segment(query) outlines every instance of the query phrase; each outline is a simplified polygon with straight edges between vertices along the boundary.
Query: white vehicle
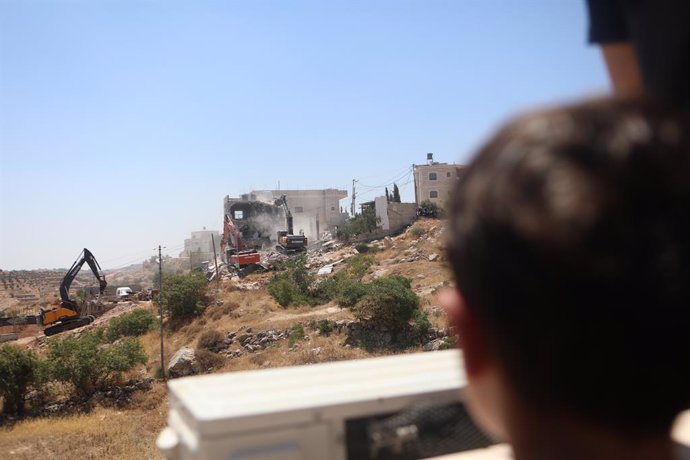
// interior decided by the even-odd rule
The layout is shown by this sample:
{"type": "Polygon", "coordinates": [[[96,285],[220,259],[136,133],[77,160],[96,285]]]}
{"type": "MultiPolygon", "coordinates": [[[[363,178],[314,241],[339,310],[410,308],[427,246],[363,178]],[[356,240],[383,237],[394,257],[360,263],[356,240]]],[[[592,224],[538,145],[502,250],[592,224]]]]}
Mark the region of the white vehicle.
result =
{"type": "Polygon", "coordinates": [[[120,300],[124,300],[129,299],[133,292],[131,288],[129,287],[118,287],[116,291],[116,297],[120,300]]]}

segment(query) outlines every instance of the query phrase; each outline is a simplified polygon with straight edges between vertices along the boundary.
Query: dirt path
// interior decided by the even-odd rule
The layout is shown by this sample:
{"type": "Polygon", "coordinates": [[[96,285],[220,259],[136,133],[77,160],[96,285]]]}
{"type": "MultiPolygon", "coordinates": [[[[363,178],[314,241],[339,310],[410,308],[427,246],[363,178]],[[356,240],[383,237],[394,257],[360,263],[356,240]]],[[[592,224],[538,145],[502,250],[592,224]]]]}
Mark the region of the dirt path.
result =
{"type": "Polygon", "coordinates": [[[327,306],[319,308],[315,308],[310,311],[302,313],[281,313],[283,312],[274,313],[271,317],[267,319],[268,322],[272,322],[302,318],[312,317],[316,316],[333,314],[342,311],[341,307],[333,306],[327,306]]]}

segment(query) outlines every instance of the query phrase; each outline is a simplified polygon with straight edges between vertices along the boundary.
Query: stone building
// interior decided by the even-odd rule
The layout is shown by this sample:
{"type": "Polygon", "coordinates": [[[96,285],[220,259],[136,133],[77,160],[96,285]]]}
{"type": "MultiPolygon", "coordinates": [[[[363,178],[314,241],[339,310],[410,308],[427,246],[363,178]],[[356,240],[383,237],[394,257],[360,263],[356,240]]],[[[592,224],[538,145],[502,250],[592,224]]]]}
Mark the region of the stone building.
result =
{"type": "Polygon", "coordinates": [[[220,246],[222,234],[216,231],[208,230],[204,227],[203,230],[192,232],[190,238],[184,240],[184,248],[180,255],[181,258],[186,258],[190,259],[190,266],[195,267],[200,266],[202,262],[214,260],[214,242],[217,256],[220,257],[220,246]]]}
{"type": "Polygon", "coordinates": [[[417,204],[413,203],[408,203],[388,202],[385,196],[375,197],[374,204],[376,215],[380,220],[379,224],[382,230],[391,233],[396,233],[413,223],[416,219],[417,204]]]}
{"type": "Polygon", "coordinates": [[[335,226],[340,225],[346,220],[347,214],[340,212],[340,200],[348,196],[347,191],[334,189],[321,189],[319,190],[269,190],[253,191],[238,198],[231,198],[227,195],[224,202],[224,208],[226,213],[232,204],[238,202],[252,202],[256,201],[273,204],[283,195],[286,195],[288,206],[293,217],[295,235],[301,232],[311,240],[317,240],[323,232],[332,230],[335,226]]]}
{"type": "Polygon", "coordinates": [[[425,200],[429,200],[436,203],[440,206],[444,207],[455,185],[462,174],[465,166],[456,164],[440,163],[433,161],[433,153],[427,153],[427,163],[423,165],[413,165],[413,171],[415,186],[415,200],[418,205],[425,200]]]}

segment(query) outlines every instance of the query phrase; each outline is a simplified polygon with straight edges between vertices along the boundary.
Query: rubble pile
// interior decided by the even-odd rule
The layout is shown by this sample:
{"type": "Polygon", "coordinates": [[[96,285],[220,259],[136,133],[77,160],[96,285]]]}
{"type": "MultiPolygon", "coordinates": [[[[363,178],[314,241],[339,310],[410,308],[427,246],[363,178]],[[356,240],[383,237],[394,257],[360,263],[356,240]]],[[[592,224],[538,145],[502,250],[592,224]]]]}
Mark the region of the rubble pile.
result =
{"type": "Polygon", "coordinates": [[[251,328],[246,328],[243,332],[239,331],[229,332],[223,343],[224,348],[225,354],[230,358],[234,358],[242,355],[246,353],[250,353],[265,349],[271,344],[288,338],[290,331],[289,329],[282,330],[280,329],[275,329],[263,331],[253,334],[251,328]],[[235,345],[231,351],[230,348],[233,345],[235,345]]]}

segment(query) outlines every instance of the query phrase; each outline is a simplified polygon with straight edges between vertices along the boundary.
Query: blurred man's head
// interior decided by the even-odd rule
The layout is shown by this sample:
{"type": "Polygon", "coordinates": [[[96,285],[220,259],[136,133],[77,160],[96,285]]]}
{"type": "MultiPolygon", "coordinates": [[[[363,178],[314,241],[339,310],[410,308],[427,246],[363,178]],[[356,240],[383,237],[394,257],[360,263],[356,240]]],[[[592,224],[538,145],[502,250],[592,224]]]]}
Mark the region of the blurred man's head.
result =
{"type": "Polygon", "coordinates": [[[571,417],[628,435],[667,432],[676,414],[690,405],[690,150],[687,119],[647,102],[604,100],[523,116],[506,125],[478,152],[455,191],[451,211],[449,254],[458,289],[444,298],[452,321],[459,331],[472,392],[481,418],[499,432],[505,422],[506,398],[514,396],[536,413],[571,417]]]}

